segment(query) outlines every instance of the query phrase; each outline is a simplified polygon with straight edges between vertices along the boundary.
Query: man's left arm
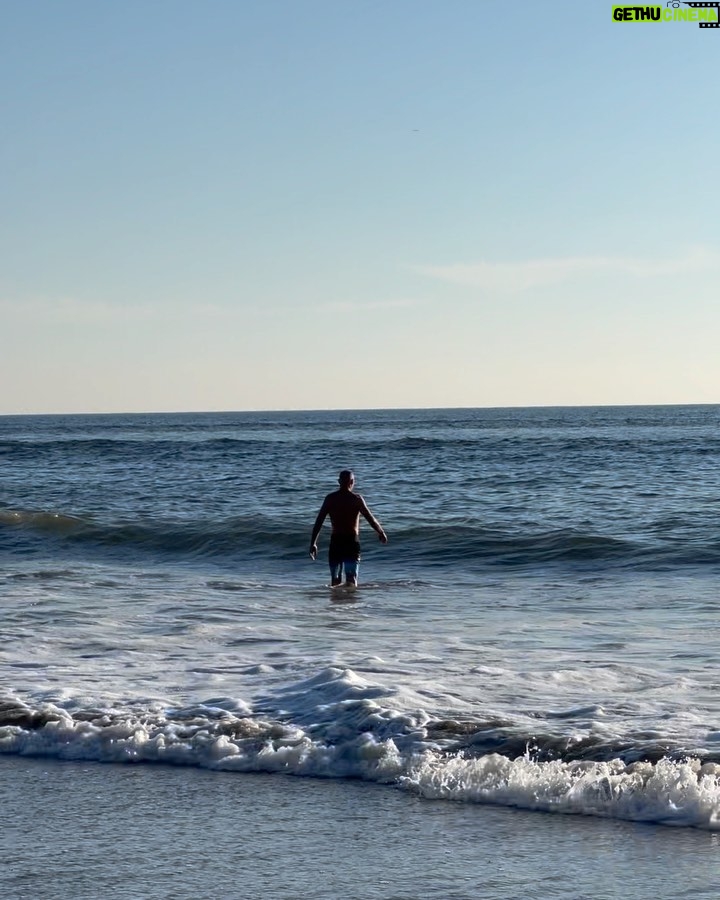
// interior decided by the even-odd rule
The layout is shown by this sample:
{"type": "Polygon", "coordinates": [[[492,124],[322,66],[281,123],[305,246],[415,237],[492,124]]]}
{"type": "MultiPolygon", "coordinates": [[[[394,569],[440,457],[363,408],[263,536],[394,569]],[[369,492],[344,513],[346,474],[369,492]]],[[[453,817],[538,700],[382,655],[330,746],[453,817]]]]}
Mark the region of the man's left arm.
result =
{"type": "Polygon", "coordinates": [[[388,541],[387,536],[379,522],[375,518],[370,511],[367,505],[362,497],[358,497],[360,504],[360,512],[373,529],[377,532],[380,541],[385,545],[388,541]]]}

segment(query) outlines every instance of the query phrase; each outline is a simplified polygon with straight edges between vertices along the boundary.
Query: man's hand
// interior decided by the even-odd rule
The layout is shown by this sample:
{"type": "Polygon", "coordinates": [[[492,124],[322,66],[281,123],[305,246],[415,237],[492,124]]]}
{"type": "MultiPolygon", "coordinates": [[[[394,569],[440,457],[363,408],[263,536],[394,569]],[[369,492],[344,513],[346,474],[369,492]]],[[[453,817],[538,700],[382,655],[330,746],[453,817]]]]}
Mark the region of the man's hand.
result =
{"type": "Polygon", "coordinates": [[[309,554],[313,562],[316,558],[317,554],[317,544],[313,543],[310,547],[309,554]]]}
{"type": "Polygon", "coordinates": [[[383,530],[379,534],[379,539],[382,544],[387,544],[388,540],[387,536],[383,530]]]}

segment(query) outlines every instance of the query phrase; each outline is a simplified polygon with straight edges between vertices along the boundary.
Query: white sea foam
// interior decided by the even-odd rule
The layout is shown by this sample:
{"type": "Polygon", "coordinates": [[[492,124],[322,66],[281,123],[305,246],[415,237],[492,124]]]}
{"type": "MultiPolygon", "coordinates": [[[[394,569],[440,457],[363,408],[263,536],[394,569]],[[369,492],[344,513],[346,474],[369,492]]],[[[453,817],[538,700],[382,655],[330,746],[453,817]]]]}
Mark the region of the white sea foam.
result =
{"type": "Polygon", "coordinates": [[[693,826],[715,830],[720,829],[720,766],[714,763],[701,764],[697,759],[680,762],[664,760],[626,765],[619,759],[606,762],[537,762],[528,757],[511,760],[496,753],[476,759],[442,757],[430,752],[413,764],[409,774],[400,778],[403,784],[427,798],[499,804],[532,810],[602,816],[672,825],[693,826]]]}
{"type": "Polygon", "coordinates": [[[154,762],[242,772],[281,773],[317,777],[353,777],[384,783],[395,783],[426,798],[505,805],[528,810],[580,814],[720,830],[720,765],[692,760],[681,762],[665,761],[625,764],[619,759],[606,762],[538,762],[527,756],[511,760],[497,753],[474,758],[408,748],[401,752],[395,740],[353,730],[347,722],[343,729],[335,729],[334,741],[313,738],[312,730],[229,716],[220,720],[221,728],[209,721],[168,722],[161,717],[123,718],[110,721],[77,722],[61,709],[53,709],[58,718],[33,731],[16,726],[0,727],[0,751],[13,754],[120,763],[154,762]]]}
{"type": "Polygon", "coordinates": [[[720,830],[720,764],[693,759],[627,763],[618,758],[605,760],[538,760],[530,750],[515,756],[477,752],[479,737],[495,736],[503,730],[495,723],[439,721],[421,707],[406,705],[421,695],[388,689],[349,670],[326,669],[309,679],[287,686],[253,704],[223,697],[179,709],[156,703],[136,703],[132,706],[80,706],[77,701],[28,703],[9,696],[0,708],[0,753],[119,763],[163,763],[242,772],[265,772],[329,778],[357,778],[399,786],[427,798],[503,805],[532,810],[600,816],[720,830]]]}

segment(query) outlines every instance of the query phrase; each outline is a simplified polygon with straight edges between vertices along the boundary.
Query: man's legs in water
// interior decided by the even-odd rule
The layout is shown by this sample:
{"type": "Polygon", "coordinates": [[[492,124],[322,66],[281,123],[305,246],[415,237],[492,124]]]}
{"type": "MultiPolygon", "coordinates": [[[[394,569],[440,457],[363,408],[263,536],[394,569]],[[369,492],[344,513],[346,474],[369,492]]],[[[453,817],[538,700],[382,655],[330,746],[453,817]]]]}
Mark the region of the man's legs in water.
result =
{"type": "Polygon", "coordinates": [[[358,579],[359,561],[357,560],[345,560],[344,565],[346,584],[347,585],[357,586],[358,579]]]}
{"type": "Polygon", "coordinates": [[[343,562],[330,564],[331,584],[334,588],[342,583],[343,573],[343,569],[345,576],[345,584],[348,586],[357,586],[359,565],[358,560],[346,560],[343,562]]]}

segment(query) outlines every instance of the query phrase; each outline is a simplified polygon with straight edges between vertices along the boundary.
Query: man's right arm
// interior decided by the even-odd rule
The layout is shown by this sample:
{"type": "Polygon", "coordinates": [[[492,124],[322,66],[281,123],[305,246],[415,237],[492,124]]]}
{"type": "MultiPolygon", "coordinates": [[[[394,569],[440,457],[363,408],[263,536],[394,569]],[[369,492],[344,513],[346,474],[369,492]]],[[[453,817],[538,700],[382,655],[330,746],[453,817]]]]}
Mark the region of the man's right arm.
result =
{"type": "Polygon", "coordinates": [[[328,508],[327,497],[326,497],[316,518],[313,528],[310,544],[309,554],[313,560],[316,558],[317,552],[317,539],[325,519],[328,513],[328,508]]]}

